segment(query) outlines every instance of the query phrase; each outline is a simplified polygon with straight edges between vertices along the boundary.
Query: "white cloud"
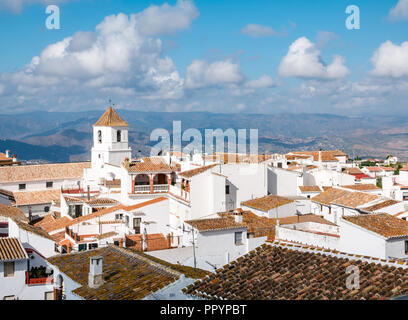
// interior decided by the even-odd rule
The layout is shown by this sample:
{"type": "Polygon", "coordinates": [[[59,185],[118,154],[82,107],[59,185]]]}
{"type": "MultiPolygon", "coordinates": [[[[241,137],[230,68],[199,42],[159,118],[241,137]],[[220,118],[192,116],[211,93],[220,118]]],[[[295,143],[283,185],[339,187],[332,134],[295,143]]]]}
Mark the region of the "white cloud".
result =
{"type": "Polygon", "coordinates": [[[254,88],[252,89],[261,88],[268,88],[277,86],[277,82],[267,75],[263,75],[258,79],[257,79],[246,82],[245,86],[249,88],[254,88]]]}
{"type": "Polygon", "coordinates": [[[0,0],[0,9],[6,9],[11,11],[14,13],[20,13],[25,5],[29,5],[39,3],[46,5],[50,5],[51,4],[56,5],[63,2],[65,2],[68,0],[0,0]]]}
{"type": "Polygon", "coordinates": [[[273,29],[267,26],[263,26],[258,24],[248,24],[240,31],[245,35],[247,35],[255,38],[264,37],[269,37],[275,35],[276,33],[273,29]]]}
{"type": "Polygon", "coordinates": [[[204,61],[198,60],[194,60],[187,68],[185,78],[185,82],[186,88],[191,89],[195,89],[214,86],[221,85],[236,84],[242,82],[244,78],[240,71],[239,65],[235,64],[228,60],[222,61],[217,61],[212,63],[208,63],[204,61]]]}
{"type": "Polygon", "coordinates": [[[392,41],[386,41],[380,45],[380,46],[375,52],[371,59],[374,69],[372,73],[377,76],[399,78],[399,77],[408,76],[408,42],[403,42],[400,46],[391,42],[392,41]]]}
{"type": "MultiPolygon", "coordinates": [[[[163,56],[162,43],[160,39],[150,37],[140,32],[139,27],[140,23],[139,18],[144,16],[144,11],[139,14],[133,14],[129,16],[122,14],[108,16],[96,27],[94,32],[78,32],[71,36],[48,46],[24,68],[12,74],[3,74],[0,80],[10,93],[17,92],[24,94],[27,100],[32,96],[39,95],[44,91],[48,96],[52,91],[46,87],[51,83],[54,87],[54,91],[62,94],[67,88],[92,92],[97,96],[97,89],[104,93],[124,93],[147,99],[177,99],[183,96],[183,89],[184,81],[180,76],[171,58],[163,56]]],[[[180,18],[185,12],[185,6],[192,3],[185,1],[178,1],[177,5],[171,8],[166,4],[147,15],[154,19],[154,12],[159,14],[158,18],[162,17],[160,8],[164,8],[169,19],[173,13],[175,18],[180,18]]],[[[182,29],[181,25],[176,26],[172,25],[168,29],[182,29]]],[[[155,33],[159,32],[157,28],[155,33]]]]}
{"type": "Polygon", "coordinates": [[[138,28],[141,33],[148,36],[171,34],[188,28],[193,21],[199,17],[199,13],[193,2],[189,0],[178,0],[175,6],[171,6],[166,3],[161,6],[152,5],[136,16],[138,23],[138,28]]]}
{"type": "Polygon", "coordinates": [[[404,20],[408,20],[408,0],[399,0],[396,6],[391,9],[389,13],[388,18],[393,21],[404,20]]]}
{"type": "Polygon", "coordinates": [[[305,37],[301,37],[290,45],[288,53],[281,61],[278,72],[281,76],[286,77],[311,78],[320,79],[336,79],[346,77],[350,73],[349,69],[345,66],[345,62],[344,58],[338,55],[335,55],[331,64],[327,65],[323,62],[320,51],[315,44],[305,37]]]}

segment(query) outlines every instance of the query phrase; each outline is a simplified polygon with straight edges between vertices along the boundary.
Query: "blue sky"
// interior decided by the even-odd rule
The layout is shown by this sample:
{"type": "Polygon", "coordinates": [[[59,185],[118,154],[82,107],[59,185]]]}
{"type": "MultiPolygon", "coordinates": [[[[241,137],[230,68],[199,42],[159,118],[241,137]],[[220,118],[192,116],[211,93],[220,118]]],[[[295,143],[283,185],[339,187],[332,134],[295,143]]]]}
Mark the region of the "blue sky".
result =
{"type": "Polygon", "coordinates": [[[161,111],[263,112],[315,112],[363,114],[367,112],[386,113],[391,106],[398,112],[407,113],[408,43],[407,35],[408,19],[408,0],[356,0],[352,2],[340,0],[284,1],[194,0],[163,1],[87,0],[56,0],[51,2],[60,8],[60,30],[48,30],[45,26],[45,8],[49,0],[0,0],[0,40],[3,45],[0,54],[0,113],[12,111],[21,112],[38,109],[49,110],[68,110],[101,109],[110,97],[122,108],[161,111]],[[358,5],[360,12],[360,30],[349,30],[345,27],[346,7],[351,4],[358,5]],[[69,51],[69,42],[74,41],[91,44],[75,52],[69,51]],[[102,35],[97,27],[108,17],[114,15],[105,25],[107,32],[102,35]],[[128,30],[125,36],[118,30],[112,28],[118,22],[128,30]],[[59,51],[57,43],[65,42],[64,52],[59,51]],[[111,48],[116,45],[119,52],[113,54],[111,48]],[[244,31],[252,26],[252,34],[244,31]],[[266,33],[257,34],[261,27],[266,33]],[[44,54],[47,47],[52,54],[44,54]],[[120,54],[122,47],[126,54],[120,54]]]}

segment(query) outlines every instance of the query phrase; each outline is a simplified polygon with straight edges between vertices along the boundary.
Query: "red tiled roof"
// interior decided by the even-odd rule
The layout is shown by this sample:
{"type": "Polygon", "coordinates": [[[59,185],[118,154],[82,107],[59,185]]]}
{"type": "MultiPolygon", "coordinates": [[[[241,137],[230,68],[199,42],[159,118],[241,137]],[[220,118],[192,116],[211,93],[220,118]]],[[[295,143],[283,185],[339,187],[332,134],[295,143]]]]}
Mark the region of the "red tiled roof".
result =
{"type": "Polygon", "coordinates": [[[60,190],[42,190],[40,191],[32,191],[14,192],[14,196],[16,203],[17,206],[25,205],[46,204],[50,204],[54,200],[59,200],[61,192],[60,190]]]}
{"type": "Polygon", "coordinates": [[[213,231],[218,230],[224,230],[242,228],[246,228],[245,224],[235,222],[234,218],[229,216],[225,216],[223,217],[211,219],[205,219],[189,220],[184,222],[194,227],[196,229],[201,232],[213,231]]]}
{"type": "Polygon", "coordinates": [[[61,179],[61,180],[68,179],[82,179],[84,169],[92,167],[90,162],[79,162],[77,163],[62,163],[48,164],[30,165],[8,166],[0,167],[0,175],[2,183],[11,182],[40,181],[54,180],[61,179]]]}
{"type": "Polygon", "coordinates": [[[172,169],[166,162],[162,157],[146,157],[141,159],[141,161],[134,161],[130,162],[126,161],[124,163],[124,167],[131,173],[148,173],[152,172],[159,173],[171,173],[172,169]]]}
{"type": "Polygon", "coordinates": [[[27,254],[20,241],[16,238],[1,238],[0,236],[0,261],[15,260],[26,259],[28,258],[27,254]]]}
{"type": "Polygon", "coordinates": [[[299,188],[301,191],[302,192],[320,192],[322,191],[320,187],[318,186],[299,186],[299,188]]]}
{"type": "Polygon", "coordinates": [[[7,218],[11,218],[14,220],[16,219],[21,220],[27,222],[29,222],[29,220],[21,209],[3,204],[0,203],[0,216],[6,217],[7,218]]]}
{"type": "Polygon", "coordinates": [[[99,126],[118,127],[128,127],[128,125],[116,112],[112,107],[109,107],[101,117],[94,125],[95,126],[99,126]]]}
{"type": "Polygon", "coordinates": [[[383,265],[377,262],[369,262],[339,253],[335,256],[330,252],[321,251],[301,246],[274,243],[273,245],[264,245],[218,270],[213,274],[202,279],[182,290],[186,294],[208,299],[243,300],[349,300],[386,299],[408,294],[408,274],[405,267],[397,267],[397,264],[383,265]],[[357,266],[359,271],[359,289],[347,289],[349,275],[346,268],[352,265],[357,266]]]}
{"type": "Polygon", "coordinates": [[[330,187],[325,189],[325,191],[316,196],[311,199],[314,202],[321,203],[319,204],[329,205],[335,200],[344,196],[353,193],[350,191],[348,191],[336,188],[335,188],[330,187]]]}
{"type": "Polygon", "coordinates": [[[371,231],[389,239],[392,238],[404,237],[408,237],[408,222],[391,215],[383,213],[376,214],[365,214],[354,216],[342,217],[346,220],[361,227],[371,231]]]}
{"type": "Polygon", "coordinates": [[[371,184],[356,184],[354,185],[348,185],[340,186],[343,188],[355,190],[364,191],[377,190],[381,190],[380,188],[375,185],[371,184]]]}
{"type": "Polygon", "coordinates": [[[343,196],[332,201],[333,204],[339,205],[352,208],[356,208],[357,207],[373,201],[379,199],[379,196],[374,195],[356,191],[358,192],[352,192],[343,196]]]}
{"type": "Polygon", "coordinates": [[[190,178],[197,175],[207,171],[208,170],[218,165],[216,164],[210,164],[212,165],[202,166],[202,167],[190,170],[179,173],[179,177],[180,176],[187,178],[190,178]]]}
{"type": "Polygon", "coordinates": [[[280,206],[294,202],[293,200],[275,195],[269,195],[264,197],[246,201],[242,202],[241,205],[249,207],[266,212],[280,206]]]}

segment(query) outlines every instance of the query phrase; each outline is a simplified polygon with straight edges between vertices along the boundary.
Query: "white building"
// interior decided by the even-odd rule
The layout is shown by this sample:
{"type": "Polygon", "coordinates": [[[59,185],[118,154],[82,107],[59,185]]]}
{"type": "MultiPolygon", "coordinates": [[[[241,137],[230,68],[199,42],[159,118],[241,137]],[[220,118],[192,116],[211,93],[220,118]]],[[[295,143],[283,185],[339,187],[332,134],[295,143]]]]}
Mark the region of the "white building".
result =
{"type": "Polygon", "coordinates": [[[382,259],[408,259],[408,222],[397,218],[387,214],[379,213],[381,214],[374,214],[353,216],[345,217],[339,220],[340,234],[340,249],[345,252],[374,257],[382,259]]]}

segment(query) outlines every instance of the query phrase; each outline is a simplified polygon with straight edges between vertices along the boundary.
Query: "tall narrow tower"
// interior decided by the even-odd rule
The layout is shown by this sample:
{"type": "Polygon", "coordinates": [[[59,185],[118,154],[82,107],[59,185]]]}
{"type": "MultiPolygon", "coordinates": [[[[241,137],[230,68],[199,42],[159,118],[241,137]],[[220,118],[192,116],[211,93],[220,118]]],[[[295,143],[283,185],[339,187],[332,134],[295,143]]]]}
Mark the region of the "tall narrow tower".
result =
{"type": "Polygon", "coordinates": [[[119,166],[125,158],[131,158],[131,149],[128,144],[128,125],[116,112],[112,107],[109,107],[98,121],[93,126],[93,145],[91,153],[92,163],[92,168],[100,168],[105,162],[113,165],[119,166]]]}

